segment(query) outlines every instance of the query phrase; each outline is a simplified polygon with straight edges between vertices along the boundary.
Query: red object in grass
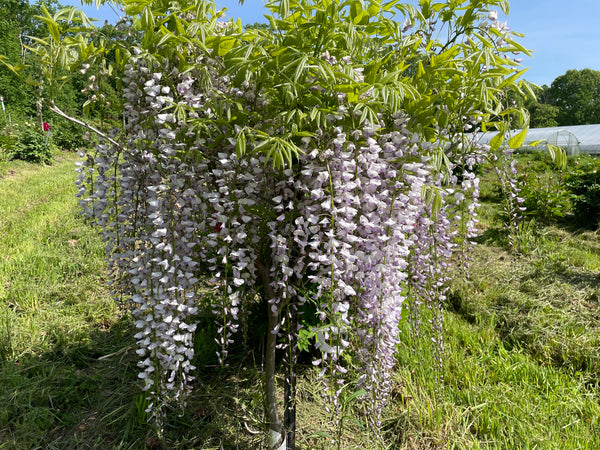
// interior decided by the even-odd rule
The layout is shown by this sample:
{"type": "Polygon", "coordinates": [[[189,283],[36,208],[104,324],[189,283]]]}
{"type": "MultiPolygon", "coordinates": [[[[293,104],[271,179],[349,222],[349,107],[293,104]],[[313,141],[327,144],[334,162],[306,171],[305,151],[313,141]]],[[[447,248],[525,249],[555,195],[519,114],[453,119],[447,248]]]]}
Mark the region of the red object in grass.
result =
{"type": "Polygon", "coordinates": [[[50,125],[48,123],[44,122],[43,123],[43,131],[47,132],[48,131],[50,130],[50,125]]]}

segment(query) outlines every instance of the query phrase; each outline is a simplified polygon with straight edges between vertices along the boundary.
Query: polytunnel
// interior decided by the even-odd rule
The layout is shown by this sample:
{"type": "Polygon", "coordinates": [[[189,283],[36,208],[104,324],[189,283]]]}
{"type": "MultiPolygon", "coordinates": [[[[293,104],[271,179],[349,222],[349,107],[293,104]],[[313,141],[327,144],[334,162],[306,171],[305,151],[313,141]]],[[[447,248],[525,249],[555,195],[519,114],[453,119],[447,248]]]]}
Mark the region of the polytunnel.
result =
{"type": "MultiPolygon", "coordinates": [[[[543,141],[565,149],[568,155],[589,154],[600,154],[600,124],[592,124],[588,125],[583,125],[541,128],[533,128],[528,130],[525,140],[521,148],[530,148],[531,143],[537,141],[543,141]]],[[[490,140],[499,132],[486,132],[484,133],[479,133],[476,139],[480,144],[489,144],[490,140]]],[[[511,137],[522,131],[520,130],[513,130],[509,133],[511,137]]],[[[540,144],[539,149],[544,148],[540,144]]]]}

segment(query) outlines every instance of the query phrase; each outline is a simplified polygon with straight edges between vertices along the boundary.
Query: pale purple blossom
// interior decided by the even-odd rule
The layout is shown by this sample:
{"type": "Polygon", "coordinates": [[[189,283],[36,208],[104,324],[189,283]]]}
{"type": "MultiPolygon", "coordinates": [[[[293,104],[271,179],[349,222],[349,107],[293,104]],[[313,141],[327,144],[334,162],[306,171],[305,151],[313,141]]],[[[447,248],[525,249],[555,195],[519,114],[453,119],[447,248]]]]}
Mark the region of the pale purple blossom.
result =
{"type": "MultiPolygon", "coordinates": [[[[214,315],[219,360],[225,364],[232,343],[244,333],[249,306],[262,294],[268,308],[279,314],[277,326],[268,332],[276,334],[289,362],[295,361],[299,310],[310,295],[318,307],[319,324],[315,331],[324,391],[333,412],[340,412],[340,392],[348,372],[343,355],[355,344],[373,430],[381,429],[381,415],[390,394],[400,322],[409,295],[416,305],[424,304],[436,313],[431,326],[440,329],[450,259],[458,250],[458,229],[470,239],[474,232],[479,182],[472,169],[478,157],[461,148],[466,168],[460,181],[451,177],[446,187],[429,162],[434,146],[409,130],[409,119],[400,112],[353,129],[342,127],[343,109],[326,117],[328,125],[313,137],[302,137],[304,151],[285,170],[274,169],[259,152],[235,153],[237,132],[214,126],[199,133],[172,111],[177,104],[194,120],[214,115],[215,98],[244,100],[260,114],[268,99],[247,81],[235,86],[235,76],[221,76],[219,63],[208,55],[198,55],[214,88],[197,83],[199,75],[164,65],[164,74],[138,50],[125,69],[124,106],[125,145],[122,151],[102,143],[79,167],[79,198],[86,216],[103,231],[113,288],[130,299],[136,332],[139,376],[150,402],[148,409],[160,423],[163,408],[171,399],[183,400],[193,381],[193,340],[199,308],[200,279],[213,288],[208,312],[214,315]],[[434,212],[421,193],[430,188],[438,191],[442,210],[434,212]],[[269,281],[261,288],[261,276],[266,269],[269,281]]],[[[352,62],[348,56],[335,57],[325,50],[320,58],[338,69],[352,62]]],[[[344,105],[346,97],[315,87],[316,91],[344,105]]],[[[363,81],[363,67],[346,68],[358,83],[363,81]]]]}

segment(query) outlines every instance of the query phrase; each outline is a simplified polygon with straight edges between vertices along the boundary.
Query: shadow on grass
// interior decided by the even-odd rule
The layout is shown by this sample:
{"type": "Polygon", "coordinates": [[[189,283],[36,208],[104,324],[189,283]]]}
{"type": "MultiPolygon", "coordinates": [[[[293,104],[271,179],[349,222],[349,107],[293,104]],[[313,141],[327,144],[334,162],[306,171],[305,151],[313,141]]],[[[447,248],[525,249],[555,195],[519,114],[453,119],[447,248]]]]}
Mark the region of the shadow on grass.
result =
{"type": "MultiPolygon", "coordinates": [[[[585,272],[575,270],[571,270],[557,263],[558,264],[553,265],[553,270],[549,271],[548,272],[547,265],[544,267],[545,276],[554,278],[555,281],[572,286],[575,290],[581,290],[600,287],[600,278],[597,273],[585,272]]],[[[598,298],[597,294],[593,294],[588,298],[598,306],[598,298]]],[[[534,273],[522,279],[524,281],[528,279],[534,279],[539,278],[539,274],[534,273]]]]}
{"type": "Polygon", "coordinates": [[[477,244],[496,245],[502,247],[506,247],[508,244],[508,233],[505,228],[497,227],[491,227],[487,228],[473,239],[477,244]]]}
{"type": "Polygon", "coordinates": [[[126,424],[127,402],[135,392],[135,369],[133,341],[128,319],[121,319],[109,328],[94,330],[85,343],[57,346],[38,355],[24,356],[16,360],[2,362],[0,398],[4,409],[0,439],[6,448],[96,448],[101,442],[97,439],[90,439],[89,431],[96,428],[102,423],[103,434],[102,441],[109,447],[114,447],[128,431],[126,424]]]}
{"type": "Polygon", "coordinates": [[[144,410],[147,404],[139,383],[133,326],[127,315],[108,328],[94,330],[86,343],[54,348],[38,355],[0,362],[0,449],[140,449],[203,448],[253,450],[261,448],[264,437],[262,430],[263,400],[260,387],[261,378],[260,365],[254,359],[254,351],[238,349],[229,366],[223,368],[213,363],[212,345],[206,345],[204,334],[200,333],[197,345],[201,364],[207,364],[200,369],[185,408],[174,407],[167,412],[163,435],[160,441],[144,410]]]}

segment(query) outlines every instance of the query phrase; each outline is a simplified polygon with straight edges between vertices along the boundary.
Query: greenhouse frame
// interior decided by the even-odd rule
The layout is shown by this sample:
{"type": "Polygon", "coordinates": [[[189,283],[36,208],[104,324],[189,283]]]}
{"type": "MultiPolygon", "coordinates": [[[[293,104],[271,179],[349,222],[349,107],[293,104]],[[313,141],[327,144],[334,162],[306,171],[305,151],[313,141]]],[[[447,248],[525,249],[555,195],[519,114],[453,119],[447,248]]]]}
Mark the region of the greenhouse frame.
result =
{"type": "MultiPolygon", "coordinates": [[[[568,155],[588,154],[595,155],[600,155],[600,124],[539,128],[533,128],[529,129],[522,147],[531,149],[530,144],[537,141],[543,141],[536,148],[543,149],[545,143],[551,144],[565,149],[568,155]]],[[[475,140],[481,144],[488,144],[498,131],[491,132],[479,133],[475,140]]],[[[512,130],[509,137],[511,137],[523,130],[512,130]]]]}

